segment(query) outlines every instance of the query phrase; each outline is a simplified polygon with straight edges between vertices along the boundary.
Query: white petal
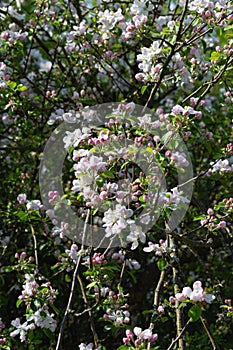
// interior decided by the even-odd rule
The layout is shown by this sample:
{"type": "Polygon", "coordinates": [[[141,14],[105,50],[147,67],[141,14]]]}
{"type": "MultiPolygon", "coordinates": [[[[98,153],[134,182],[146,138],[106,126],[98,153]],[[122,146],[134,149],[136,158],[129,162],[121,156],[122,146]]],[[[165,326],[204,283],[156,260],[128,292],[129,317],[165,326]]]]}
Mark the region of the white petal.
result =
{"type": "Polygon", "coordinates": [[[136,336],[139,336],[141,334],[142,330],[140,327],[134,327],[133,331],[136,336]]]}

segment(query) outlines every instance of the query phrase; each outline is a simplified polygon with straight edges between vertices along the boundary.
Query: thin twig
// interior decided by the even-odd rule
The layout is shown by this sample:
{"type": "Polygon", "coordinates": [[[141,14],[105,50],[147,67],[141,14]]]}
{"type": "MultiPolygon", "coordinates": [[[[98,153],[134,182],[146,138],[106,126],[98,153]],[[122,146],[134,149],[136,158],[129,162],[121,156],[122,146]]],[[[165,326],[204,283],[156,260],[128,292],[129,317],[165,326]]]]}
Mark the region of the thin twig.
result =
{"type": "Polygon", "coordinates": [[[153,87],[150,94],[148,99],[144,107],[143,112],[146,109],[149,103],[153,97],[156,93],[163,79],[167,68],[173,56],[176,51],[176,47],[178,42],[179,42],[182,30],[183,23],[187,9],[188,5],[188,0],[186,0],[185,3],[181,16],[178,32],[176,36],[176,40],[174,44],[175,45],[171,45],[171,51],[164,63],[163,66],[162,71],[157,82],[156,83],[153,87]]]}
{"type": "MultiPolygon", "coordinates": [[[[179,307],[179,302],[177,299],[175,303],[176,313],[176,322],[177,334],[178,346],[179,350],[183,350],[185,349],[184,344],[184,340],[182,336],[183,333],[182,332],[183,327],[182,326],[182,322],[181,311],[179,307]]],[[[179,292],[178,279],[177,273],[178,271],[176,267],[174,265],[172,268],[173,273],[173,277],[174,295],[175,295],[179,292]]],[[[176,247],[174,239],[172,236],[173,235],[169,235],[169,246],[172,250],[174,253],[175,256],[176,254],[176,247]]]]}
{"type": "Polygon", "coordinates": [[[167,349],[167,350],[171,350],[173,347],[183,334],[190,322],[190,321],[189,319],[181,331],[179,335],[175,338],[167,349]]]}
{"type": "Polygon", "coordinates": [[[79,313],[75,313],[73,314],[77,317],[79,317],[88,312],[92,310],[97,304],[94,304],[93,306],[86,309],[79,313]]]}
{"type": "MultiPolygon", "coordinates": [[[[60,346],[66,320],[67,316],[70,311],[70,307],[72,302],[72,300],[74,293],[76,280],[79,267],[82,256],[81,254],[80,254],[77,261],[75,269],[73,275],[70,293],[68,301],[64,315],[61,323],[58,337],[56,347],[55,349],[58,350],[60,346]]],[[[86,234],[88,219],[89,221],[90,211],[91,210],[88,210],[84,226],[83,235],[83,241],[84,243],[84,238],[86,234]]],[[[81,251],[83,251],[84,246],[83,242],[82,244],[81,251]]]]}
{"type": "Polygon", "coordinates": [[[165,275],[165,270],[162,270],[160,276],[160,277],[154,292],[154,307],[157,307],[159,303],[159,293],[162,286],[165,275]]]}
{"type": "MultiPolygon", "coordinates": [[[[153,306],[154,308],[154,312],[152,316],[152,319],[159,303],[159,294],[164,280],[165,274],[165,270],[162,270],[160,274],[160,277],[155,289],[154,294],[154,302],[153,306]]],[[[154,328],[154,323],[151,321],[149,329],[152,331],[154,328]]],[[[150,350],[150,342],[148,342],[147,349],[148,350],[150,350]]]]}
{"type": "Polygon", "coordinates": [[[60,345],[63,332],[65,323],[67,316],[70,311],[70,308],[74,292],[77,275],[80,262],[81,258],[81,255],[80,255],[76,264],[75,270],[74,270],[72,282],[71,289],[68,302],[66,308],[63,318],[61,323],[58,337],[56,346],[56,350],[59,350],[60,345]]]}
{"type": "Polygon", "coordinates": [[[214,350],[220,350],[220,349],[214,338],[212,333],[205,318],[201,317],[201,321],[209,338],[211,343],[214,350]]]}
{"type": "Polygon", "coordinates": [[[32,225],[30,225],[31,230],[34,243],[34,252],[35,258],[36,270],[38,270],[39,263],[38,262],[38,255],[37,246],[37,242],[34,229],[32,225]]]}
{"type": "MultiPolygon", "coordinates": [[[[97,345],[98,341],[98,337],[93,320],[92,313],[92,309],[90,308],[88,308],[87,311],[89,315],[90,325],[91,330],[93,335],[95,345],[97,345]]],[[[85,304],[87,305],[88,303],[85,291],[83,285],[82,281],[79,275],[77,277],[81,290],[81,291],[83,298],[85,304]]]]}

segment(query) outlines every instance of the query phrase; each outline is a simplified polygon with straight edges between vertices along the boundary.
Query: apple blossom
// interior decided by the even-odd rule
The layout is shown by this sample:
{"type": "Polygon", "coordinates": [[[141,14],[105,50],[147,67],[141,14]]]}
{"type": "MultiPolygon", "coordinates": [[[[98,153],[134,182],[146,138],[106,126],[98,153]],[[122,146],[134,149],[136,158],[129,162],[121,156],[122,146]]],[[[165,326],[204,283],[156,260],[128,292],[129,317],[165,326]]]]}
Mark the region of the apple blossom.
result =
{"type": "Polygon", "coordinates": [[[189,298],[191,301],[198,302],[202,302],[204,301],[210,304],[215,298],[215,296],[211,294],[205,294],[203,289],[202,287],[202,283],[199,281],[195,281],[193,284],[193,290],[189,287],[184,287],[181,293],[177,293],[175,296],[176,299],[181,302],[189,298]]]}
{"type": "Polygon", "coordinates": [[[19,334],[21,342],[24,342],[26,339],[26,335],[28,331],[34,329],[35,327],[36,326],[32,323],[28,324],[28,322],[24,322],[23,324],[20,323],[20,319],[18,318],[17,318],[11,322],[12,326],[14,326],[16,329],[9,334],[11,335],[9,336],[14,337],[19,334]]]}

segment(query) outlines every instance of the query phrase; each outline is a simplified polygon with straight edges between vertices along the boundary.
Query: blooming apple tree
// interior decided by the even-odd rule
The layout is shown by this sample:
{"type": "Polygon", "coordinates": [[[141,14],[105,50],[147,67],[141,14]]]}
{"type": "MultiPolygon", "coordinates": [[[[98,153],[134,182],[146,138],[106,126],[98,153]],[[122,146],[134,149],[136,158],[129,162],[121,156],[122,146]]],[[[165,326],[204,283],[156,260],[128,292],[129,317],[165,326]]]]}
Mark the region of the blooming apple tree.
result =
{"type": "Polygon", "coordinates": [[[179,0],[169,1],[131,0],[127,1],[103,0],[76,1],[72,0],[24,0],[8,1],[0,0],[0,156],[1,160],[0,237],[0,349],[49,349],[110,350],[231,349],[233,312],[232,305],[232,221],[233,201],[232,197],[233,149],[232,133],[233,79],[233,2],[225,0],[179,0]]]}

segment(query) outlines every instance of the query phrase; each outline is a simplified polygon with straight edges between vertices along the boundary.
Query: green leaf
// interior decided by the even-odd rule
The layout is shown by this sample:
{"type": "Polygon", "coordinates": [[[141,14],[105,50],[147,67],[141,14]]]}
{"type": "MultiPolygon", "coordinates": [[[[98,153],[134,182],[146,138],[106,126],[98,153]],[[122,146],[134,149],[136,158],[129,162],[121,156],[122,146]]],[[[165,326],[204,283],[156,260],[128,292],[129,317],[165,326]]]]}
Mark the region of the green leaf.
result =
{"type": "Polygon", "coordinates": [[[108,170],[101,174],[103,177],[111,178],[115,178],[114,174],[110,171],[108,170]]]}
{"type": "Polygon", "coordinates": [[[12,89],[16,89],[15,88],[17,85],[17,83],[12,81],[8,81],[7,85],[12,89]]]}
{"type": "Polygon", "coordinates": [[[34,345],[38,345],[42,343],[42,340],[37,339],[39,340],[35,339],[33,339],[33,341],[34,345]]]}
{"type": "Polygon", "coordinates": [[[89,283],[86,288],[90,289],[96,285],[97,283],[98,282],[94,281],[90,283],[89,283]]]}
{"type": "Polygon", "coordinates": [[[52,333],[49,329],[43,328],[43,331],[45,335],[49,338],[51,338],[52,333]]]}
{"type": "Polygon", "coordinates": [[[60,313],[59,309],[58,308],[54,306],[55,305],[51,303],[49,304],[50,306],[57,315],[61,314],[60,313]]]}
{"type": "Polygon", "coordinates": [[[201,311],[201,306],[196,304],[195,306],[194,304],[188,312],[188,316],[190,317],[190,322],[195,322],[200,318],[202,310],[201,311]]]}
{"type": "Polygon", "coordinates": [[[202,220],[206,218],[206,215],[201,215],[196,217],[192,220],[194,221],[197,221],[202,220]]]}
{"type": "Polygon", "coordinates": [[[65,282],[69,283],[70,281],[71,283],[71,279],[69,275],[67,273],[65,276],[65,282]]]}
{"type": "Polygon", "coordinates": [[[12,271],[14,269],[10,266],[4,266],[1,268],[2,272],[6,272],[7,273],[12,271]]]}
{"type": "Polygon", "coordinates": [[[141,89],[141,94],[143,95],[145,92],[148,86],[147,85],[143,85],[141,89]]]}
{"type": "Polygon", "coordinates": [[[219,53],[215,51],[214,50],[211,54],[211,55],[210,59],[213,60],[217,60],[221,57],[220,53],[219,53]]]}
{"type": "Polygon", "coordinates": [[[152,309],[148,310],[146,310],[142,311],[142,313],[143,315],[152,314],[154,313],[154,310],[152,309]]]}
{"type": "Polygon", "coordinates": [[[27,90],[27,87],[21,84],[19,84],[17,90],[22,92],[23,91],[27,90]]]}
{"type": "Polygon", "coordinates": [[[160,270],[162,270],[160,271],[164,270],[167,264],[165,259],[161,258],[163,259],[159,259],[158,263],[157,261],[157,265],[159,269],[160,270]]]}
{"type": "Polygon", "coordinates": [[[101,178],[97,178],[96,180],[96,184],[99,188],[103,186],[104,180],[101,178]]]}
{"type": "Polygon", "coordinates": [[[104,327],[104,331],[107,331],[111,330],[112,326],[110,325],[105,325],[104,327]]]}
{"type": "Polygon", "coordinates": [[[23,211],[19,211],[16,213],[18,217],[20,220],[21,221],[25,222],[26,220],[27,222],[28,216],[29,215],[25,212],[23,211]]]}
{"type": "Polygon", "coordinates": [[[214,208],[215,210],[219,210],[221,207],[225,207],[226,205],[226,203],[225,202],[221,202],[217,204],[214,208]]]}
{"type": "Polygon", "coordinates": [[[22,299],[18,299],[16,303],[16,307],[18,308],[23,301],[22,299]]]}

